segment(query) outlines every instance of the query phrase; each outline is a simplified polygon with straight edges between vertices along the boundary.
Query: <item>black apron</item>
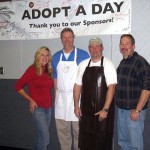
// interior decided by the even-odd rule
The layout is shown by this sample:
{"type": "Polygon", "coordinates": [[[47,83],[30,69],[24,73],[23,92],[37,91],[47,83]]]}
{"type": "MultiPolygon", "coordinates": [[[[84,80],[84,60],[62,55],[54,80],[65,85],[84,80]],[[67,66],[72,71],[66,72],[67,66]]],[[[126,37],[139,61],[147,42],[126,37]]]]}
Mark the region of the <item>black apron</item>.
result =
{"type": "Polygon", "coordinates": [[[114,128],[114,114],[115,112],[114,107],[114,103],[113,101],[111,105],[108,113],[107,118],[100,122],[99,119],[99,115],[95,116],[94,114],[99,111],[103,108],[105,103],[107,90],[107,87],[104,74],[103,59],[103,57],[102,57],[100,66],[96,66],[90,67],[89,68],[91,60],[89,61],[88,66],[87,66],[83,75],[82,82],[81,102],[80,105],[82,116],[79,122],[79,148],[82,150],[112,150],[113,126],[114,128]]]}

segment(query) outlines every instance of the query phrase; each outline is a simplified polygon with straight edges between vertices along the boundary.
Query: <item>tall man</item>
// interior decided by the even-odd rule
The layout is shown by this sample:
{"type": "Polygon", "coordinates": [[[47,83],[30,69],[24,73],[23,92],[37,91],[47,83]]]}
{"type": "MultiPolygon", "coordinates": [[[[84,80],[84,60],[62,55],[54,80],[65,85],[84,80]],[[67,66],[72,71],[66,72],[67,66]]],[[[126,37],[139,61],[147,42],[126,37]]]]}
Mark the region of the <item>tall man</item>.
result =
{"type": "Polygon", "coordinates": [[[120,51],[123,56],[123,58],[120,63],[120,64],[117,69],[117,71],[118,83],[116,87],[115,98],[116,103],[118,112],[118,144],[120,145],[121,149],[122,150],[143,150],[143,137],[142,135],[144,127],[144,122],[146,113],[147,103],[149,97],[150,83],[150,66],[146,60],[136,52],[134,51],[135,47],[135,40],[133,36],[129,34],[126,34],[121,36],[120,41],[120,51]]]}
{"type": "Polygon", "coordinates": [[[103,49],[103,44],[100,38],[96,37],[89,40],[89,50],[91,58],[84,61],[79,65],[77,77],[76,82],[74,86],[74,97],[75,113],[78,118],[80,118],[79,125],[79,148],[82,150],[112,150],[113,125],[114,127],[114,102],[112,101],[115,89],[115,85],[117,82],[116,70],[113,63],[108,58],[104,57],[102,53],[103,49]],[[78,103],[81,95],[81,99],[80,104],[78,103]]]}
{"type": "Polygon", "coordinates": [[[56,126],[59,140],[61,148],[61,150],[71,150],[72,142],[73,140],[74,146],[74,150],[78,150],[78,128],[79,130],[78,123],[78,118],[75,116],[74,111],[73,90],[73,88],[77,71],[77,65],[83,60],[89,58],[89,54],[85,51],[81,49],[77,48],[75,48],[74,43],[74,33],[72,29],[68,28],[64,28],[61,33],[61,40],[63,45],[63,49],[57,52],[53,55],[53,58],[52,62],[54,71],[54,80],[55,100],[55,112],[56,126]],[[73,132],[73,136],[72,138],[72,134],[73,132]]]}

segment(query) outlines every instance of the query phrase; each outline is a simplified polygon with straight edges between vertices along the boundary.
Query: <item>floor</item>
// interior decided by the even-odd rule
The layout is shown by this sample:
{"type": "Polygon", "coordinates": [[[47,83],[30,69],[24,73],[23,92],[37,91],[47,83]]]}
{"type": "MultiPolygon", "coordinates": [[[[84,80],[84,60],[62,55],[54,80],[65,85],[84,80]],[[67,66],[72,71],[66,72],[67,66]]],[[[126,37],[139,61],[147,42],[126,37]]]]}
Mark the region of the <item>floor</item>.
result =
{"type": "Polygon", "coordinates": [[[8,147],[0,146],[0,150],[28,150],[26,149],[18,148],[8,147]]]}

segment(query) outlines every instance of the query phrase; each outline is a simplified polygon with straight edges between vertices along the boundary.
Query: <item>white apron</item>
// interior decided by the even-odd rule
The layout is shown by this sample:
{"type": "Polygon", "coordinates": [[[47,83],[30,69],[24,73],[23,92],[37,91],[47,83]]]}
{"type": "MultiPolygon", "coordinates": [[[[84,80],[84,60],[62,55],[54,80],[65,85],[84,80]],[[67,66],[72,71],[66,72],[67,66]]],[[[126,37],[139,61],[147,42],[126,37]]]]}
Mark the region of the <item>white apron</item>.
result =
{"type": "Polygon", "coordinates": [[[78,121],[78,118],[75,116],[74,111],[74,106],[73,93],[73,89],[77,72],[77,66],[76,62],[77,54],[77,49],[75,49],[74,60],[75,61],[62,61],[62,55],[61,53],[59,64],[58,62],[57,69],[57,85],[55,101],[55,118],[57,119],[61,119],[67,121],[78,121]]]}

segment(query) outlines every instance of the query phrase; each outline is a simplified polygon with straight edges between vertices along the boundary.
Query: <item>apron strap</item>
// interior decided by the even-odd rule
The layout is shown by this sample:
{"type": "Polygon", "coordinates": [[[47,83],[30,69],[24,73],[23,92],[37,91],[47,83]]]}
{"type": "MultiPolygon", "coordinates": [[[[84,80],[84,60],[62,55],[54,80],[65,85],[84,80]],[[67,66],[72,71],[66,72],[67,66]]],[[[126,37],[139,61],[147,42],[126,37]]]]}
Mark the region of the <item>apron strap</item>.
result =
{"type": "MultiPolygon", "coordinates": [[[[73,52],[74,50],[74,61],[77,61],[77,50],[74,46],[73,52]]],[[[60,60],[58,61],[62,61],[62,58],[64,54],[62,53],[64,53],[63,50],[63,48],[60,56],[60,60]]],[[[70,52],[70,54],[71,54],[71,53],[70,52]]]]}
{"type": "Polygon", "coordinates": [[[88,67],[89,67],[91,60],[90,58],[87,68],[88,67]]]}
{"type": "Polygon", "coordinates": [[[59,61],[62,61],[63,52],[61,52],[60,59],[59,61]]]}
{"type": "Polygon", "coordinates": [[[103,63],[104,57],[102,55],[100,67],[103,67],[103,63]]]}
{"type": "MultiPolygon", "coordinates": [[[[103,67],[103,63],[104,57],[102,55],[100,67],[103,67]]],[[[90,59],[87,67],[89,67],[90,63],[91,63],[91,59],[90,59]]]]}

